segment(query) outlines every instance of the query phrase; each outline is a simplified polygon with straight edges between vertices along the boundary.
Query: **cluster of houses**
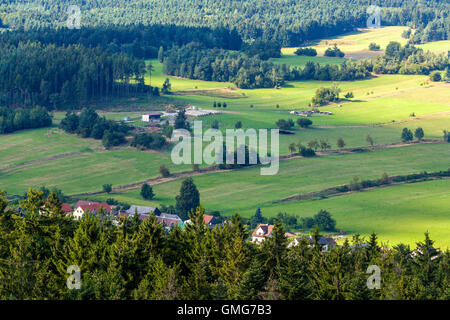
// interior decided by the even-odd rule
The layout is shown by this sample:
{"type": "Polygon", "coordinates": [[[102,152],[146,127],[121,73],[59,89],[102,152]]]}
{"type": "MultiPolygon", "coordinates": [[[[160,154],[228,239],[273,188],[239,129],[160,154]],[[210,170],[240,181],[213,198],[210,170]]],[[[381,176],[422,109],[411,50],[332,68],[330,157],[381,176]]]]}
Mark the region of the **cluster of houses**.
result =
{"type": "MultiPolygon", "coordinates": [[[[116,224],[119,223],[119,219],[122,217],[133,217],[136,213],[140,219],[143,220],[147,218],[150,214],[154,214],[158,222],[168,228],[178,226],[183,228],[192,221],[189,220],[183,221],[178,215],[165,213],[160,213],[156,207],[139,206],[133,205],[127,210],[125,211],[116,210],[115,206],[111,206],[104,202],[103,203],[79,200],[73,208],[65,202],[62,206],[63,212],[68,215],[72,215],[74,219],[80,219],[88,212],[96,214],[101,210],[106,214],[113,217],[116,224]]],[[[212,229],[216,224],[215,217],[210,215],[204,215],[204,223],[212,229]]]]}
{"type": "MultiPolygon", "coordinates": [[[[119,223],[119,217],[132,217],[137,214],[141,220],[148,218],[150,214],[154,214],[158,223],[169,229],[173,227],[177,226],[183,229],[188,224],[193,223],[189,220],[183,221],[178,215],[174,214],[162,213],[155,207],[139,206],[133,205],[127,210],[122,212],[115,210],[115,207],[103,202],[103,203],[79,200],[73,208],[65,202],[62,206],[62,210],[68,215],[72,215],[74,219],[80,219],[88,212],[96,214],[101,210],[106,214],[114,217],[115,223],[119,223]]],[[[251,237],[251,241],[256,244],[260,244],[273,235],[273,225],[265,224],[259,224],[252,233],[251,237]]],[[[298,237],[292,233],[286,232],[285,235],[289,240],[289,247],[298,245],[303,238],[313,244],[313,237],[309,236],[298,237]]],[[[336,243],[334,239],[330,237],[321,236],[319,243],[325,248],[332,248],[336,247],[336,243]]],[[[217,225],[216,220],[214,216],[210,215],[203,215],[203,222],[212,229],[217,225]]]]}
{"type": "Polygon", "coordinates": [[[322,111],[315,109],[311,110],[303,111],[299,111],[295,110],[290,112],[290,114],[297,115],[301,116],[308,117],[312,116],[313,114],[326,115],[333,115],[333,113],[329,111],[322,111]]]}
{"type": "MultiPolygon", "coordinates": [[[[268,238],[272,237],[273,231],[273,225],[265,224],[259,224],[253,232],[252,235],[252,243],[260,244],[268,238]]],[[[314,241],[313,237],[311,236],[296,237],[293,233],[285,232],[285,237],[289,239],[288,247],[297,246],[300,242],[300,241],[304,239],[312,244],[314,241]]],[[[336,243],[334,239],[330,237],[321,236],[319,240],[320,245],[326,250],[330,248],[336,248],[336,243]]]]}
{"type": "MultiPolygon", "coordinates": [[[[174,125],[176,117],[180,111],[178,110],[170,109],[163,112],[154,112],[143,114],[141,116],[141,121],[148,124],[144,126],[136,127],[137,130],[142,131],[146,131],[157,132],[161,130],[161,126],[163,122],[168,121],[169,125],[174,125]],[[164,117],[164,119],[160,118],[164,117]]],[[[195,117],[201,117],[220,113],[220,111],[212,110],[207,110],[199,108],[195,106],[190,106],[185,108],[185,112],[186,116],[195,117]]],[[[124,117],[124,121],[130,121],[130,117],[124,117]]]]}

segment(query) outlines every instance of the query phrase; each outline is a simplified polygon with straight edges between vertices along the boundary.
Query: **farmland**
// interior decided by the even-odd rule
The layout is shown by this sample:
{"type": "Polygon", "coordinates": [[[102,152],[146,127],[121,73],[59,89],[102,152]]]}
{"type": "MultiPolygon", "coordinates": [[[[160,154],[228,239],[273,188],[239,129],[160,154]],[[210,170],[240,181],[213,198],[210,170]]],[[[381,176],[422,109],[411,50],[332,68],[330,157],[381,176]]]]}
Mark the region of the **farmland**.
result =
{"type": "MultiPolygon", "coordinates": [[[[366,236],[374,230],[391,245],[401,241],[410,244],[422,238],[423,232],[429,230],[441,246],[448,246],[450,241],[445,231],[450,223],[447,188],[448,180],[427,182],[389,187],[327,199],[276,204],[271,203],[295,194],[316,191],[348,183],[355,175],[362,179],[379,178],[385,171],[388,176],[449,169],[450,146],[443,143],[432,143],[401,146],[361,153],[322,155],[316,158],[297,158],[281,161],[279,173],[274,176],[260,176],[258,168],[201,174],[193,178],[201,194],[201,202],[207,211],[218,211],[223,215],[230,215],[235,212],[249,218],[259,206],[265,216],[270,217],[285,211],[298,217],[310,216],[322,209],[329,210],[338,223],[338,227],[351,234],[360,233],[366,236]]],[[[116,103],[110,109],[106,103],[99,103],[99,114],[117,122],[126,116],[137,122],[144,111],[161,110],[167,105],[192,105],[211,110],[214,102],[227,102],[227,108],[218,109],[221,114],[202,118],[204,129],[208,129],[214,120],[218,121],[220,130],[234,128],[236,122],[241,121],[244,129],[251,128],[257,129],[276,128],[275,122],[279,119],[298,119],[288,111],[307,110],[317,88],[337,85],[341,90],[341,95],[351,91],[355,97],[321,107],[322,111],[332,111],[332,115],[311,115],[313,125],[307,129],[294,128],[292,135],[280,135],[280,154],[289,154],[288,144],[300,142],[306,144],[313,139],[328,139],[332,149],[337,149],[336,140],[342,137],[347,148],[367,146],[366,136],[370,134],[376,146],[399,143],[402,129],[407,127],[414,131],[418,126],[424,129],[426,139],[442,139],[443,130],[450,130],[450,85],[444,82],[431,82],[426,75],[374,75],[371,79],[349,82],[303,81],[287,82],[281,89],[239,89],[232,83],[200,81],[167,76],[162,73],[162,64],[156,59],[146,60],[153,65],[153,71],[145,76],[145,83],[161,87],[167,77],[171,80],[172,94],[156,98],[127,99],[116,103]]],[[[106,150],[99,140],[87,139],[65,133],[56,127],[65,114],[59,111],[54,114],[54,126],[50,128],[27,130],[0,136],[0,188],[11,194],[23,194],[28,187],[58,187],[67,195],[101,190],[101,186],[106,183],[118,186],[157,177],[160,165],[165,164],[173,173],[192,169],[190,165],[177,166],[171,163],[169,151],[140,151],[127,145],[106,150]]],[[[294,55],[295,48],[283,48],[281,58],[271,59],[275,63],[301,67],[309,60],[324,64],[338,64],[344,59],[321,56],[326,48],[335,43],[352,59],[363,58],[371,41],[380,44],[382,51],[391,39],[405,43],[400,35],[406,27],[387,27],[377,30],[364,30],[312,43],[319,53],[317,57],[299,57],[294,55]]],[[[89,197],[94,200],[113,198],[130,204],[151,205],[173,205],[182,179],[155,184],[153,188],[156,196],[152,202],[141,199],[138,188],[89,197]]],[[[426,49],[437,52],[449,49],[447,40],[422,45],[426,49]]]]}

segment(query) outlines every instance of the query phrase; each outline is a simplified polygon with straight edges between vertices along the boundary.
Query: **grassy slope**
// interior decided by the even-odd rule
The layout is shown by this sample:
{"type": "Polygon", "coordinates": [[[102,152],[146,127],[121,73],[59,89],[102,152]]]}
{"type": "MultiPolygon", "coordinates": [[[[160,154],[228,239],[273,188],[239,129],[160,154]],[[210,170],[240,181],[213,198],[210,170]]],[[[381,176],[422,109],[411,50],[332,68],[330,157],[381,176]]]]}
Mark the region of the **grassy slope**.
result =
{"type": "Polygon", "coordinates": [[[424,232],[429,231],[432,239],[436,241],[437,247],[450,248],[450,239],[447,234],[450,229],[450,212],[449,208],[450,198],[450,180],[441,180],[394,186],[316,201],[292,202],[262,207],[262,214],[272,216],[280,212],[286,212],[301,217],[312,216],[321,209],[328,210],[337,221],[337,227],[345,230],[349,233],[359,233],[367,237],[372,232],[376,232],[382,241],[387,242],[392,246],[401,242],[409,244],[414,247],[415,243],[424,239],[424,232]]]}
{"type": "MultiPolygon", "coordinates": [[[[203,205],[209,210],[218,210],[226,214],[230,214],[236,211],[245,216],[253,214],[255,209],[266,204],[295,194],[321,190],[325,188],[347,183],[356,175],[363,179],[371,179],[380,177],[384,171],[390,175],[403,174],[424,171],[447,170],[450,165],[447,160],[450,155],[450,147],[446,144],[439,144],[435,145],[417,145],[358,154],[325,156],[311,159],[297,159],[280,162],[280,169],[278,174],[273,176],[260,176],[260,168],[254,168],[230,172],[209,174],[195,177],[194,180],[200,192],[203,205]]],[[[182,181],[178,180],[154,186],[156,197],[152,204],[173,204],[175,195],[179,189],[182,181]]],[[[118,194],[114,196],[130,203],[144,203],[139,194],[139,190],[134,190],[123,194],[118,194]]]]}

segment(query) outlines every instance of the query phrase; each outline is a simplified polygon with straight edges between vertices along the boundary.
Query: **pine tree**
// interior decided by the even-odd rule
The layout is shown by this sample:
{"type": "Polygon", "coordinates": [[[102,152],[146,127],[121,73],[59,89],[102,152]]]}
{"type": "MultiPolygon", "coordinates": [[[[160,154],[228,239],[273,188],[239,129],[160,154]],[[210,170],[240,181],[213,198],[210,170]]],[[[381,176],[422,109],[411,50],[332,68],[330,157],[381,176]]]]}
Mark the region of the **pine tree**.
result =
{"type": "Polygon", "coordinates": [[[183,181],[181,186],[179,195],[176,198],[176,207],[177,211],[182,219],[185,220],[188,218],[189,213],[193,210],[195,211],[200,205],[200,195],[198,190],[192,178],[190,177],[183,181]]]}

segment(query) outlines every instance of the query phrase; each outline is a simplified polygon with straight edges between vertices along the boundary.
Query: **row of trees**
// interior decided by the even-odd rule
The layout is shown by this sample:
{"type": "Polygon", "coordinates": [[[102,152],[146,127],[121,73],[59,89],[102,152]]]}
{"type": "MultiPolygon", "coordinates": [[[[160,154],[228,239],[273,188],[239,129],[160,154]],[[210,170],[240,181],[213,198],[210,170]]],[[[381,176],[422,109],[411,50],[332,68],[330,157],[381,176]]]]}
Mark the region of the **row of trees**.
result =
{"type": "Polygon", "coordinates": [[[202,222],[204,211],[200,206],[191,216],[191,223],[183,230],[177,227],[168,232],[151,216],[142,222],[137,215],[130,219],[122,218],[117,226],[112,224],[110,219],[101,212],[96,215],[86,214],[79,222],[67,217],[62,213],[59,199],[52,193],[45,199],[40,192],[31,189],[22,204],[22,217],[13,209],[5,209],[8,205],[3,192],[0,198],[0,277],[0,299],[248,299],[275,299],[310,300],[333,299],[449,299],[448,290],[450,270],[450,252],[438,252],[427,233],[424,241],[417,243],[417,251],[402,243],[389,250],[382,250],[375,233],[367,241],[356,234],[351,241],[346,240],[342,246],[325,250],[320,243],[320,235],[316,230],[312,240],[300,240],[299,245],[288,248],[283,224],[276,220],[270,239],[266,239],[260,247],[248,242],[249,232],[238,215],[234,215],[228,222],[212,230],[202,222]],[[381,273],[380,289],[368,289],[366,271],[370,265],[379,266],[381,273]],[[69,265],[80,271],[79,283],[67,273],[69,265]]]}
{"type": "Polygon", "coordinates": [[[101,139],[103,144],[106,148],[110,148],[112,146],[116,146],[126,142],[125,136],[128,132],[130,128],[123,122],[119,122],[108,120],[104,117],[100,117],[93,108],[84,108],[78,116],[75,112],[67,112],[66,116],[61,121],[59,127],[65,131],[72,134],[79,134],[82,138],[86,138],[90,137],[96,139],[101,139]]]}
{"type": "Polygon", "coordinates": [[[0,134],[10,133],[16,131],[26,129],[34,128],[47,127],[52,125],[52,119],[48,112],[45,108],[37,106],[31,109],[13,109],[4,107],[0,107],[0,134]]]}
{"type": "Polygon", "coordinates": [[[198,44],[193,43],[180,48],[175,48],[167,52],[164,61],[164,72],[170,75],[202,80],[213,81],[233,82],[240,88],[263,88],[278,87],[283,85],[284,81],[303,80],[346,81],[370,78],[371,66],[368,61],[347,61],[340,65],[320,65],[319,63],[309,62],[303,67],[291,67],[285,64],[280,65],[259,59],[257,55],[253,57],[248,57],[238,53],[214,49],[203,50],[198,44]]]}

